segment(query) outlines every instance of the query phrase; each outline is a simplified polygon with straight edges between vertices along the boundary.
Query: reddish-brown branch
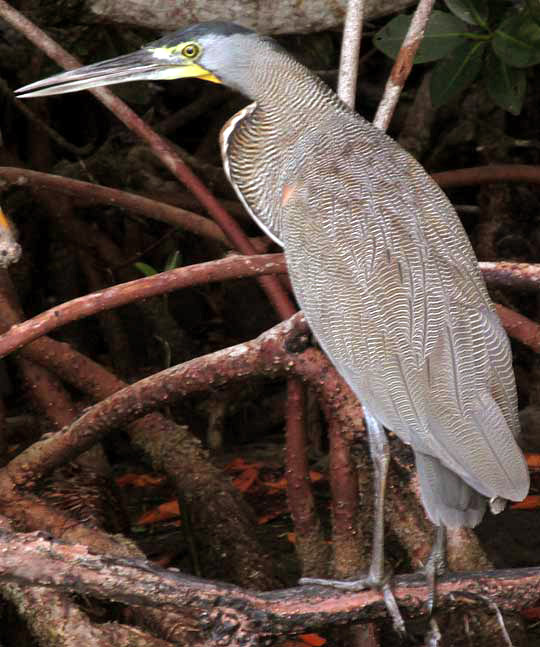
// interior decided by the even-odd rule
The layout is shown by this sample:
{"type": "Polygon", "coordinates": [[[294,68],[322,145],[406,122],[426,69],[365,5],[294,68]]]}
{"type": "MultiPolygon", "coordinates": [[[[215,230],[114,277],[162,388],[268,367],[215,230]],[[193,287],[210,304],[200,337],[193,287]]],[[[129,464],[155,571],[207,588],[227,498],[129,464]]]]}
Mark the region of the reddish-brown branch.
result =
{"type": "MultiPolygon", "coordinates": [[[[104,554],[125,559],[139,558],[143,562],[145,557],[141,550],[127,538],[112,535],[86,524],[74,522],[74,519],[59,509],[44,503],[36,497],[22,496],[11,480],[6,470],[0,470],[0,506],[3,515],[14,521],[17,527],[23,527],[30,530],[34,529],[44,531],[61,540],[86,546],[88,550],[94,554],[104,554]]],[[[183,631],[177,617],[166,616],[159,610],[144,607],[133,610],[142,622],[166,633],[169,640],[181,639],[183,631]]]]}
{"type": "Polygon", "coordinates": [[[282,254],[270,254],[253,257],[231,256],[224,259],[181,268],[121,284],[86,295],[50,309],[31,319],[12,327],[9,331],[0,337],[0,357],[67,323],[141,299],[196,285],[241,277],[258,276],[264,274],[286,272],[286,265],[282,254]]]}
{"type": "MultiPolygon", "coordinates": [[[[279,635],[337,623],[365,621],[383,617],[386,613],[381,594],[375,591],[344,593],[330,588],[304,587],[266,593],[259,593],[220,583],[210,582],[149,566],[147,562],[103,557],[92,554],[83,546],[65,545],[38,534],[16,535],[5,533],[0,536],[0,577],[5,580],[28,584],[40,584],[104,599],[114,599],[125,604],[136,604],[181,614],[192,620],[197,617],[202,639],[208,631],[225,638],[231,647],[255,647],[262,636],[279,635]]],[[[447,575],[439,579],[437,587],[438,604],[443,606],[446,596],[451,596],[452,605],[460,601],[460,593],[487,596],[503,610],[517,611],[537,605],[540,597],[540,568],[447,575]]],[[[395,578],[393,589],[397,602],[412,617],[426,613],[427,588],[424,582],[407,576],[395,578]]],[[[463,597],[463,603],[470,603],[470,597],[463,597]]]]}
{"type": "Polygon", "coordinates": [[[503,182],[510,182],[514,183],[518,182],[540,184],[540,167],[536,166],[520,164],[513,165],[491,165],[466,168],[435,173],[431,176],[442,188],[446,188],[503,182]]]}
{"type": "MultiPolygon", "coordinates": [[[[173,647],[171,642],[159,639],[136,628],[116,623],[104,623],[94,624],[88,617],[67,594],[46,587],[19,585],[5,580],[0,583],[1,596],[10,601],[27,624],[32,634],[39,640],[40,644],[58,647],[66,647],[73,644],[73,635],[86,647],[95,647],[112,644],[128,645],[132,647],[173,647]]],[[[162,619],[155,610],[140,610],[141,616],[146,615],[147,622],[154,622],[153,626],[162,619]]],[[[12,532],[11,524],[6,517],[0,517],[0,526],[3,532],[12,532]]],[[[135,555],[143,559],[142,552],[135,555]]],[[[126,551],[125,556],[130,556],[126,551]]]]}
{"type": "Polygon", "coordinates": [[[302,566],[302,572],[304,576],[317,576],[322,577],[327,574],[328,556],[328,549],[325,543],[320,522],[317,514],[312,490],[310,484],[305,478],[305,474],[309,473],[307,456],[302,383],[297,379],[288,379],[287,406],[289,410],[286,417],[286,462],[289,472],[287,476],[287,494],[290,512],[293,519],[296,533],[296,550],[302,566]]]}
{"type": "Polygon", "coordinates": [[[365,565],[363,561],[363,535],[359,517],[358,482],[355,464],[352,459],[351,454],[352,438],[346,437],[336,416],[329,416],[329,432],[330,452],[329,475],[332,497],[333,578],[342,579],[355,576],[362,571],[365,565]]]}
{"type": "Polygon", "coordinates": [[[425,29],[433,8],[434,0],[420,0],[413,16],[407,33],[401,46],[385,87],[383,96],[379,104],[373,123],[377,127],[384,131],[388,128],[402,89],[411,71],[416,52],[421,43],[425,29]]]}
{"type": "Polygon", "coordinates": [[[149,377],[119,391],[97,404],[62,433],[34,444],[11,461],[8,471],[17,484],[22,485],[30,479],[34,481],[64,462],[73,458],[90,447],[109,430],[127,424],[153,410],[166,406],[190,393],[205,391],[209,388],[216,388],[255,373],[269,376],[283,374],[290,370],[292,357],[283,346],[283,339],[294,330],[306,328],[302,314],[297,315],[267,331],[254,340],[225,349],[185,363],[149,377]]]}
{"type": "Polygon", "coordinates": [[[135,194],[104,186],[51,174],[21,168],[9,167],[0,167],[0,185],[12,185],[30,187],[34,190],[43,190],[50,191],[74,198],[88,205],[98,205],[105,204],[125,209],[138,214],[176,226],[201,236],[215,240],[225,245],[229,244],[221,229],[209,219],[187,210],[173,206],[135,194]]]}
{"type": "Polygon", "coordinates": [[[479,266],[484,278],[487,283],[497,286],[502,286],[509,287],[521,290],[536,290],[540,289],[540,264],[535,264],[501,261],[499,262],[480,262],[479,266]]]}
{"type": "Polygon", "coordinates": [[[502,322],[505,329],[509,335],[529,347],[536,352],[540,352],[540,325],[534,322],[520,314],[500,304],[496,304],[497,312],[502,322]]]}

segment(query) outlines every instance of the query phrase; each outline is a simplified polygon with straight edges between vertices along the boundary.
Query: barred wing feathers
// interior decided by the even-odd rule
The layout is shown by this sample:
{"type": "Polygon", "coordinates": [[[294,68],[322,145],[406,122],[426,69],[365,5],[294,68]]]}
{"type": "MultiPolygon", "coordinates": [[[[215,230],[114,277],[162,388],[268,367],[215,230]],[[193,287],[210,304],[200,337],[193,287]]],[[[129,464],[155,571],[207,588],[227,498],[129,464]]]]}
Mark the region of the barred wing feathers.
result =
{"type": "MultiPolygon", "coordinates": [[[[524,458],[514,439],[518,432],[516,395],[508,341],[485,288],[470,243],[449,201],[414,159],[383,134],[368,126],[360,131],[356,120],[342,132],[343,142],[327,136],[305,136],[303,161],[284,182],[295,185],[281,216],[283,240],[291,278],[298,299],[319,342],[357,395],[383,424],[411,445],[417,454],[436,458],[444,469],[453,471],[468,485],[485,496],[521,500],[528,490],[528,475],[524,458]]],[[[456,496],[456,486],[449,498],[463,502],[468,497],[456,496]]],[[[430,474],[437,468],[428,458],[430,474]]],[[[419,470],[427,462],[420,457],[419,470]]],[[[423,478],[425,486],[434,479],[423,478]]]]}

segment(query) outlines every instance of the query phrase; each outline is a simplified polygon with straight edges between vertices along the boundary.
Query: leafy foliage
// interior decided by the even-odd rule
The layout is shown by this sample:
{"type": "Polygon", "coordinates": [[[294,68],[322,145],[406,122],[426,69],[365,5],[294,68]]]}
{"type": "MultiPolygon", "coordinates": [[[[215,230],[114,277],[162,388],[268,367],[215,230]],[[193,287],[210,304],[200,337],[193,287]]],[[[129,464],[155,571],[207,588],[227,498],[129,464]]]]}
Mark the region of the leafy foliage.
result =
{"type": "MultiPolygon", "coordinates": [[[[462,41],[461,34],[467,30],[467,25],[461,20],[446,12],[434,11],[427,27],[422,41],[415,57],[415,63],[424,63],[438,60],[446,56],[462,41]]],[[[378,48],[391,58],[396,58],[411,20],[410,16],[400,15],[392,20],[375,35],[375,43],[378,48]]]]}
{"type": "MultiPolygon", "coordinates": [[[[432,104],[437,107],[453,99],[480,76],[489,95],[495,104],[515,115],[521,112],[525,95],[527,81],[525,69],[540,63],[540,0],[527,0],[522,6],[509,1],[490,2],[486,0],[444,0],[449,11],[434,11],[426,28],[424,38],[414,60],[414,64],[435,62],[431,83],[432,104]]],[[[395,59],[411,22],[411,16],[400,15],[394,18],[377,33],[374,39],[375,46],[389,57],[395,59]]]]}
{"type": "Polygon", "coordinates": [[[432,105],[438,107],[447,102],[473,82],[477,77],[482,67],[484,51],[487,43],[475,41],[465,41],[459,45],[446,57],[437,64],[432,77],[431,86],[432,105]]]}

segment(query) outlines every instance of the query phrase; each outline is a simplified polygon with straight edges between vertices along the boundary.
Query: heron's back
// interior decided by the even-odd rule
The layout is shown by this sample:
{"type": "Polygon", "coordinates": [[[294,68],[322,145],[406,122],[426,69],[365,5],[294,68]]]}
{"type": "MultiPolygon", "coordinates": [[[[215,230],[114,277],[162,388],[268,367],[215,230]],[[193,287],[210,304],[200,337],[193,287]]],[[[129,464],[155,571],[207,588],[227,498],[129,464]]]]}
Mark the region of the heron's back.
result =
{"type": "Polygon", "coordinates": [[[476,524],[484,512],[483,496],[522,500],[528,489],[528,474],[524,458],[514,439],[518,432],[517,401],[509,344],[483,283],[470,243],[450,202],[417,162],[396,143],[355,114],[342,110],[339,128],[334,128],[331,105],[326,119],[319,120],[316,128],[306,127],[270,162],[257,155],[257,145],[246,146],[250,132],[249,120],[265,118],[254,110],[230,137],[244,150],[244,158],[235,148],[235,167],[230,168],[231,178],[255,217],[282,241],[295,294],[321,346],[360,399],[381,422],[411,445],[415,451],[426,509],[433,521],[451,526],[476,524]],[[243,168],[259,164],[258,183],[244,183],[243,168]],[[261,206],[273,204],[271,212],[261,206]]]}

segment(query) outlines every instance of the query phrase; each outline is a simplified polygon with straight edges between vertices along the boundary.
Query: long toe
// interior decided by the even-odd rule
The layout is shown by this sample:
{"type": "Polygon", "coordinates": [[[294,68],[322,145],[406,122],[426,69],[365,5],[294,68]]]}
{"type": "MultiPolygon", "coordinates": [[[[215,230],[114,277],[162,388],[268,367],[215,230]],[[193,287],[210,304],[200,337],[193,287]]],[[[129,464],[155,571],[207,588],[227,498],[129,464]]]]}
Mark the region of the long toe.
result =
{"type": "Polygon", "coordinates": [[[392,620],[394,629],[401,637],[405,638],[407,635],[405,624],[389,582],[386,582],[382,587],[382,591],[384,598],[386,608],[392,620]]]}
{"type": "Polygon", "coordinates": [[[339,580],[315,578],[301,578],[298,582],[302,585],[315,585],[329,587],[347,591],[356,592],[368,589],[378,590],[382,593],[387,611],[393,623],[394,630],[403,638],[407,636],[405,623],[390,585],[390,575],[386,575],[382,580],[376,580],[370,573],[364,577],[354,580],[339,580]]]}
{"type": "Polygon", "coordinates": [[[356,580],[339,580],[305,577],[300,579],[298,584],[305,585],[316,585],[329,587],[347,591],[356,592],[372,588],[374,588],[373,584],[369,576],[364,577],[356,580]]]}

